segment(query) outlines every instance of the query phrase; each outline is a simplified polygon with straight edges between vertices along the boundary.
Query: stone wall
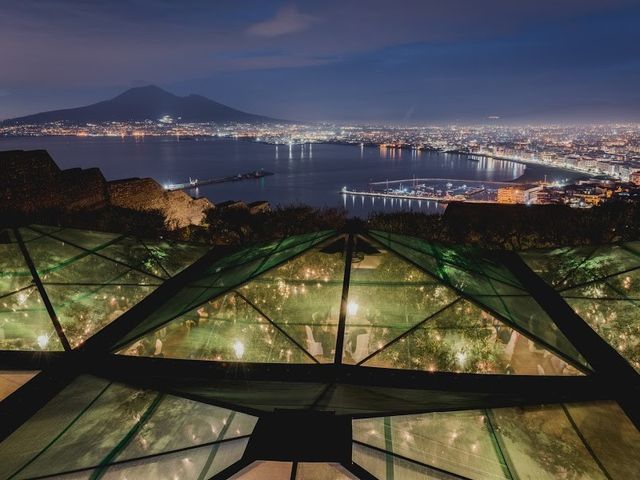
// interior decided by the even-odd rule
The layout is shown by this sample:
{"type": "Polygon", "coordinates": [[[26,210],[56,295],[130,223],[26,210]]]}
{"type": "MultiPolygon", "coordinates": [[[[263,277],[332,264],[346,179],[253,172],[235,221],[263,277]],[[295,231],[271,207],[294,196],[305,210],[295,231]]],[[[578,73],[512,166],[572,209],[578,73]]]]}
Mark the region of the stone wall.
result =
{"type": "Polygon", "coordinates": [[[99,209],[109,205],[141,211],[158,210],[165,214],[169,228],[178,228],[193,224],[198,225],[203,223],[205,210],[214,206],[206,199],[194,199],[183,191],[167,192],[155,181],[149,178],[134,178],[107,182],[98,168],[61,170],[45,150],[15,151],[0,152],[0,210],[29,213],[51,209],[70,211],[82,211],[99,209]]]}
{"type": "Polygon", "coordinates": [[[106,192],[105,188],[106,182],[99,169],[94,168],[86,170],[81,169],[61,170],[45,150],[23,151],[12,151],[0,152],[0,206],[4,209],[11,209],[19,212],[30,213],[43,210],[64,208],[70,210],[89,208],[98,208],[107,204],[106,192]]]}

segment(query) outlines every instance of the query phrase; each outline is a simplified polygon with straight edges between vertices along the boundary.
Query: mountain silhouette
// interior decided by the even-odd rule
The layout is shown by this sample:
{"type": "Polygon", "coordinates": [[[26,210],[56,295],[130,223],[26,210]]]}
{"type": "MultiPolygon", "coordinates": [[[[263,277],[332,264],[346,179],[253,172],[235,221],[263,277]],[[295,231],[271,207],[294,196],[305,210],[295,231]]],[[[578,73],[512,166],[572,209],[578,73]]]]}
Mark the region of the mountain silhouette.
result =
{"type": "Polygon", "coordinates": [[[61,121],[72,123],[93,123],[117,121],[134,121],[157,120],[167,115],[181,122],[212,122],[269,123],[285,121],[248,113],[227,106],[200,95],[191,94],[183,97],[175,95],[159,87],[152,85],[130,89],[112,99],[81,107],[44,112],[6,120],[0,123],[9,124],[37,124],[61,121]]]}

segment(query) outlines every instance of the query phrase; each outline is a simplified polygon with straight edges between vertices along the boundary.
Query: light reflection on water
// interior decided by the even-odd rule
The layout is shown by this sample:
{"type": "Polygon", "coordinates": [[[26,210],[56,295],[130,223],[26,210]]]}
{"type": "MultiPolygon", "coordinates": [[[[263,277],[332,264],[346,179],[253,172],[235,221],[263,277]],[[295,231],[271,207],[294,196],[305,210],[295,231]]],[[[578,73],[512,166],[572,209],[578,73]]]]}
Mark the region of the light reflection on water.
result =
{"type": "Polygon", "coordinates": [[[526,166],[513,162],[483,158],[473,161],[464,155],[360,146],[326,145],[283,145],[277,146],[239,140],[208,139],[204,140],[147,137],[143,139],[95,137],[0,138],[0,150],[15,149],[47,149],[61,168],[84,167],[100,167],[107,179],[135,177],[151,177],[163,184],[184,182],[191,178],[205,179],[233,175],[263,168],[276,174],[262,179],[205,186],[192,193],[209,198],[215,203],[233,199],[247,201],[266,200],[275,206],[302,202],[314,206],[346,207],[352,215],[366,216],[372,211],[416,210],[433,213],[442,212],[444,208],[436,202],[398,199],[364,198],[348,198],[338,193],[344,186],[361,191],[368,190],[368,182],[405,179],[417,177],[454,178],[465,180],[509,181],[521,177],[527,181],[541,180],[546,175],[549,180],[569,178],[577,178],[576,174],[535,166],[526,166]]]}

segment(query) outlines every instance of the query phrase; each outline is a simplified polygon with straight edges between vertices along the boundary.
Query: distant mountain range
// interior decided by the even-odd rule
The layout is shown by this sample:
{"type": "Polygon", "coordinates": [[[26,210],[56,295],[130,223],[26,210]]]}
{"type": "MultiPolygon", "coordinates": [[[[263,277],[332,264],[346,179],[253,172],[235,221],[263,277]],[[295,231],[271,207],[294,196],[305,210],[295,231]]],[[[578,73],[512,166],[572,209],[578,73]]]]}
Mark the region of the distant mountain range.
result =
{"type": "Polygon", "coordinates": [[[175,121],[196,123],[201,122],[211,122],[272,123],[285,121],[244,112],[219,103],[200,95],[191,94],[183,97],[175,95],[159,87],[151,85],[143,87],[132,88],[112,99],[81,107],[44,112],[6,120],[0,124],[41,124],[58,121],[63,121],[71,123],[95,123],[117,121],[133,121],[156,120],[168,115],[175,121]]]}

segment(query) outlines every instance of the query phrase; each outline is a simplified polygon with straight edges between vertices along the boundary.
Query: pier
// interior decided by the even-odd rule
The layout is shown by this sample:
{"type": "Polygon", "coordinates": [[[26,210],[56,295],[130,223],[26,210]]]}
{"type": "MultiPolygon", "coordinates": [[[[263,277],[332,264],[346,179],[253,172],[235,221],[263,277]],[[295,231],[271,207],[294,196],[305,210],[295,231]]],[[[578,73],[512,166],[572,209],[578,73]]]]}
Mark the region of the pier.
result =
{"type": "Polygon", "coordinates": [[[231,176],[215,178],[203,180],[195,179],[185,183],[171,184],[164,185],[164,189],[168,191],[185,190],[197,188],[201,186],[214,184],[249,180],[262,178],[268,176],[274,175],[275,174],[261,169],[252,172],[244,173],[231,176]]]}
{"type": "MultiPolygon", "coordinates": [[[[489,200],[470,199],[461,195],[451,196],[414,195],[403,193],[389,193],[365,191],[356,191],[343,189],[339,192],[344,195],[379,198],[399,199],[406,200],[433,201],[445,204],[453,202],[478,203],[496,203],[495,201],[489,200]]],[[[475,194],[479,192],[474,192],[475,194]]]]}

